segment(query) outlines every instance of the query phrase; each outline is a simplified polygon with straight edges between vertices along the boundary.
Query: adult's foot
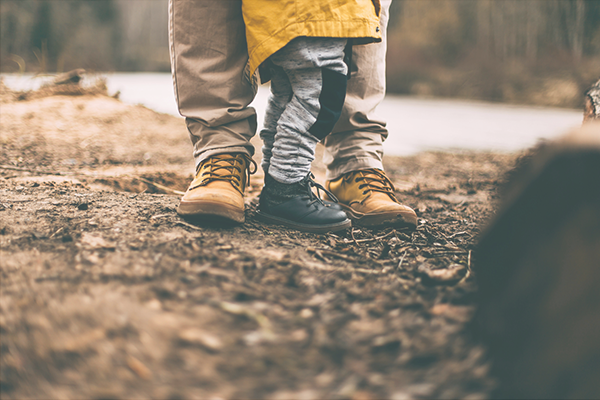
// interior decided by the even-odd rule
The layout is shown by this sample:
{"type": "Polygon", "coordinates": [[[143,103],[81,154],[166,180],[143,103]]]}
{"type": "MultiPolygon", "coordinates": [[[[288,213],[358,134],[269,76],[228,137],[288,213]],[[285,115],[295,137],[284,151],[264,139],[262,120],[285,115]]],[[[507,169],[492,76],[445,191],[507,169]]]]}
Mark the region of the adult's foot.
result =
{"type": "Polygon", "coordinates": [[[177,211],[179,215],[186,217],[211,218],[224,218],[239,223],[243,223],[245,219],[243,193],[249,181],[250,174],[256,172],[256,165],[250,157],[243,153],[225,153],[209,157],[201,163],[195,178],[181,200],[177,211]],[[254,165],[254,172],[249,168],[254,165]]]}
{"type": "Polygon", "coordinates": [[[353,224],[368,227],[382,227],[387,226],[415,228],[417,224],[417,216],[414,210],[407,206],[400,203],[394,193],[394,187],[392,183],[382,170],[376,169],[369,169],[349,172],[337,179],[326,182],[326,187],[338,199],[341,206],[352,220],[353,224]]]}

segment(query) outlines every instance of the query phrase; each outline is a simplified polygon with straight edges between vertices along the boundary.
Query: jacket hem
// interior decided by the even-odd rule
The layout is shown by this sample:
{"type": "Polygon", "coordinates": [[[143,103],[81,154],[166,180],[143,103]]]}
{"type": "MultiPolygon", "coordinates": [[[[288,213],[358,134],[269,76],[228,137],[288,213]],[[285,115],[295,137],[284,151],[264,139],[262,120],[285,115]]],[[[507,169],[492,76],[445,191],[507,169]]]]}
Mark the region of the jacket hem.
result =
{"type": "Polygon", "coordinates": [[[379,26],[379,22],[367,21],[363,19],[350,21],[333,21],[329,20],[311,21],[303,21],[291,24],[262,41],[249,55],[249,59],[247,69],[249,76],[253,76],[258,68],[265,60],[292,40],[297,37],[327,37],[355,39],[354,44],[364,44],[382,41],[381,32],[379,26]],[[344,35],[339,33],[344,31],[344,35]]]}

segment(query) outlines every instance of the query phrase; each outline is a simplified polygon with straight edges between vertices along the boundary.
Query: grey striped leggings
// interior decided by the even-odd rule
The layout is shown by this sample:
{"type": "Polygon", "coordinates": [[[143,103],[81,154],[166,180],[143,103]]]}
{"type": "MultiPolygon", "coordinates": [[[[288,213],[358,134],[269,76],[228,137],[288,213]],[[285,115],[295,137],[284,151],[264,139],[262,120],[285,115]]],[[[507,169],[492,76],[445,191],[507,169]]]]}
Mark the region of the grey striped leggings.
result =
{"type": "Polygon", "coordinates": [[[263,128],[260,133],[263,144],[262,169],[277,181],[288,184],[295,183],[301,180],[309,173],[311,164],[314,159],[316,144],[331,132],[341,113],[346,93],[348,67],[344,61],[344,51],[347,43],[347,39],[331,38],[300,37],[293,40],[269,58],[261,68],[261,74],[265,67],[271,78],[271,94],[269,98],[263,128]]]}

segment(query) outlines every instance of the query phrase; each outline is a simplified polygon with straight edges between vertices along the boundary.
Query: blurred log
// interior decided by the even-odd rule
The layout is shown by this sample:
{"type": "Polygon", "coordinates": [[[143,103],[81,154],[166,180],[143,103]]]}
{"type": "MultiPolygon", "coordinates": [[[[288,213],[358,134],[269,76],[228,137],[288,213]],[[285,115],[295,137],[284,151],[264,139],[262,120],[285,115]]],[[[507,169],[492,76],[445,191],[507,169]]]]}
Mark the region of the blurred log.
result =
{"type": "Polygon", "coordinates": [[[479,305],[474,323],[477,333],[488,347],[492,362],[492,372],[498,378],[499,386],[494,398],[600,398],[600,122],[590,122],[582,128],[561,140],[541,148],[525,159],[510,181],[498,214],[482,236],[475,253],[475,265],[479,288],[479,305]]]}
{"type": "Polygon", "coordinates": [[[53,83],[55,85],[74,84],[78,84],[82,80],[84,75],[86,71],[83,69],[76,69],[71,71],[58,75],[54,78],[53,83]]]}
{"type": "Polygon", "coordinates": [[[600,79],[586,92],[585,98],[584,115],[584,123],[593,120],[600,120],[600,79]]]}

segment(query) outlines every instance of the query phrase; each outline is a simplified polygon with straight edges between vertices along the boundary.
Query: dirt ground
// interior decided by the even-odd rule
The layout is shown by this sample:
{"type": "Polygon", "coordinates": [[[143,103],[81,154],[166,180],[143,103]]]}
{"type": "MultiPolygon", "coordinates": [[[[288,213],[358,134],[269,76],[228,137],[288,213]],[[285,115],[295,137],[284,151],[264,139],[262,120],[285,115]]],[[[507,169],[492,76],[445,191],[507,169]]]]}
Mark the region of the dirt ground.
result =
{"type": "MultiPolygon", "coordinates": [[[[180,195],[192,177],[191,148],[182,119],[123,103],[106,95],[73,93],[66,89],[33,95],[13,93],[0,84],[1,132],[0,177],[0,331],[1,335],[0,378],[2,398],[184,398],[351,399],[486,398],[494,386],[484,348],[469,335],[468,325],[474,311],[476,262],[471,253],[479,232],[493,211],[496,188],[506,170],[514,163],[515,155],[483,153],[425,153],[410,157],[386,159],[386,169],[403,201],[417,210],[420,222],[416,231],[354,228],[342,234],[316,235],[264,225],[255,219],[256,198],[262,184],[261,172],[253,176],[247,199],[247,222],[239,226],[211,226],[181,219],[175,212],[180,195]]],[[[322,182],[324,167],[315,161],[314,172],[322,182]]]]}

